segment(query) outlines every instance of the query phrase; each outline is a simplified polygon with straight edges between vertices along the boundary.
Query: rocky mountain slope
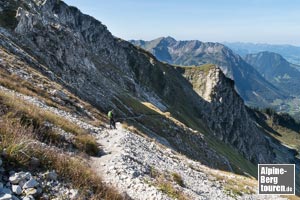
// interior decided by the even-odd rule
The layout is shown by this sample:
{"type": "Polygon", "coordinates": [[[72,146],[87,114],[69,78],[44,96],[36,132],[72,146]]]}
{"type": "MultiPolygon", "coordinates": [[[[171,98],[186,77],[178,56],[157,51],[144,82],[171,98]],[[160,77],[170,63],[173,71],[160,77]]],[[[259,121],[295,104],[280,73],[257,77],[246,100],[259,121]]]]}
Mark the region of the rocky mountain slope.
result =
{"type": "Polygon", "coordinates": [[[300,91],[299,89],[300,83],[299,76],[300,78],[300,72],[296,69],[295,69],[294,65],[288,62],[280,55],[275,53],[269,52],[262,52],[255,54],[250,54],[245,56],[245,61],[255,67],[264,77],[267,80],[281,90],[289,94],[292,98],[287,99],[283,100],[278,100],[273,102],[270,107],[271,107],[277,111],[282,112],[289,113],[298,120],[300,116],[300,108],[299,110],[300,103],[300,99],[299,95],[300,91]]]}
{"type": "Polygon", "coordinates": [[[177,41],[170,37],[163,37],[150,41],[132,40],[130,42],[152,53],[160,60],[166,62],[177,65],[186,66],[199,66],[203,64],[214,64],[221,68],[224,74],[235,81],[235,85],[238,92],[248,105],[263,107],[268,105],[276,99],[282,99],[286,98],[286,94],[275,87],[263,78],[254,68],[244,61],[241,57],[234,53],[228,48],[221,44],[208,42],[206,43],[195,40],[187,41],[177,41]]]}
{"type": "MultiPolygon", "coordinates": [[[[9,176],[8,167],[12,161],[19,172],[18,162],[24,163],[25,168],[31,159],[22,160],[22,152],[39,156],[42,167],[37,170],[47,168],[56,169],[62,180],[79,190],[79,194],[98,199],[125,199],[130,197],[123,195],[106,185],[110,184],[135,199],[144,198],[136,195],[131,191],[147,191],[147,196],[156,195],[165,199],[188,196],[203,199],[211,197],[230,199],[232,195],[236,196],[237,190],[234,186],[238,183],[230,181],[223,186],[213,178],[209,180],[206,174],[212,171],[198,171],[198,167],[218,169],[255,177],[256,171],[255,163],[269,163],[283,161],[274,152],[273,141],[260,130],[249,116],[243,102],[234,90],[233,82],[225,77],[218,68],[208,68],[202,76],[206,78],[200,81],[193,76],[193,80],[208,86],[198,91],[183,75],[181,70],[171,65],[160,62],[151,54],[111,35],[105,26],[93,18],[83,14],[76,8],[70,7],[61,1],[53,0],[11,0],[0,3],[0,22],[0,83],[2,87],[0,122],[5,124],[8,128],[1,132],[2,136],[11,135],[10,129],[16,122],[21,130],[26,130],[26,134],[35,146],[20,146],[21,152],[2,157],[5,163],[5,178],[9,176]],[[116,109],[117,121],[122,122],[127,131],[119,127],[118,131],[108,131],[104,124],[106,112],[112,108],[116,109]],[[202,181],[195,182],[194,177],[198,177],[212,187],[199,187],[202,181]],[[105,155],[99,155],[100,148],[95,139],[102,143],[105,155]],[[152,164],[160,162],[163,172],[153,168],[152,164]],[[95,164],[101,171],[95,172],[95,164]],[[230,107],[230,113],[225,110],[226,106],[230,107]],[[192,163],[191,165],[180,164],[181,162],[192,163]],[[103,180],[99,177],[104,171],[103,180]],[[107,166],[101,162],[109,162],[107,166]],[[95,158],[89,160],[89,155],[95,158]],[[82,179],[77,174],[84,175],[82,179]],[[149,141],[155,141],[152,145],[149,141]]],[[[24,133],[16,131],[17,145],[22,144],[24,133]]],[[[1,144],[1,151],[5,153],[11,142],[1,144]]],[[[237,194],[244,196],[254,191],[250,188],[237,194]]],[[[241,188],[251,185],[251,181],[244,183],[240,178],[241,188]]],[[[289,155],[289,149],[277,144],[283,152],[289,155]]],[[[29,194],[23,193],[19,197],[23,199],[29,194]]],[[[249,194],[249,198],[261,198],[249,194]]],[[[289,158],[288,162],[296,161],[289,158]]],[[[12,195],[6,190],[5,194],[12,195]]]]}
{"type": "Polygon", "coordinates": [[[254,121],[249,117],[245,107],[243,101],[234,89],[234,82],[226,77],[225,76],[220,69],[213,65],[205,65],[201,67],[183,67],[179,68],[185,78],[192,84],[194,89],[202,98],[208,102],[207,107],[203,110],[206,110],[209,117],[208,124],[213,130],[217,130],[215,133],[219,139],[231,144],[240,148],[252,148],[259,149],[265,145],[265,144],[258,142],[260,139],[253,140],[253,143],[244,141],[248,140],[255,135],[250,134],[247,136],[242,134],[247,133],[254,132],[260,132],[257,127],[254,121]]]}
{"type": "MultiPolygon", "coordinates": [[[[13,96],[17,99],[22,100],[24,104],[33,105],[42,110],[56,114],[86,130],[96,138],[102,148],[101,157],[92,156],[88,161],[93,170],[93,176],[101,175],[104,184],[116,187],[123,194],[122,198],[107,196],[104,199],[126,199],[130,198],[137,199],[275,199],[282,200],[287,198],[276,196],[264,196],[256,195],[256,180],[226,172],[212,169],[196,161],[190,159],[169,148],[164,146],[156,139],[134,133],[130,127],[123,127],[117,122],[117,130],[109,130],[104,126],[100,127],[96,127],[82,120],[82,116],[71,112],[64,111],[48,105],[36,97],[31,97],[8,89],[0,86],[1,94],[5,93],[13,96]]],[[[0,199],[33,199],[41,197],[44,199],[58,198],[56,199],[81,199],[81,190],[74,189],[70,189],[71,185],[67,183],[55,171],[35,174],[34,176],[27,172],[20,171],[15,173],[11,170],[8,182],[5,187],[0,189],[0,199]],[[12,189],[7,185],[13,185],[12,189]],[[26,179],[25,183],[20,183],[26,179]]],[[[0,163],[7,167],[6,160],[0,163]]],[[[71,137],[64,133],[63,137],[71,137]]],[[[88,199],[98,199],[92,196],[88,199]]],[[[48,145],[44,144],[44,148],[48,145]]]]}
{"type": "Polygon", "coordinates": [[[272,52],[262,52],[255,54],[249,54],[245,56],[245,61],[256,68],[264,77],[267,80],[277,87],[284,91],[288,92],[292,95],[296,96],[300,94],[300,72],[294,68],[291,64],[280,55],[272,52]]]}
{"type": "MultiPolygon", "coordinates": [[[[211,121],[203,112],[203,108],[208,103],[195,93],[186,80],[172,66],[160,63],[153,56],[146,52],[138,49],[129,43],[113,37],[102,24],[91,17],[81,14],[79,10],[68,6],[60,1],[47,0],[29,4],[29,0],[26,6],[16,7],[17,22],[14,31],[9,31],[10,27],[6,26],[6,30],[2,29],[2,46],[11,53],[20,56],[22,60],[26,60],[33,67],[39,70],[53,80],[62,84],[77,95],[94,105],[101,110],[108,110],[108,108],[117,108],[119,116],[124,116],[142,114],[149,111],[141,105],[140,101],[150,102],[164,112],[167,111],[184,123],[191,124],[206,132],[215,132],[220,129],[215,130],[204,126],[207,121],[211,121]],[[176,101],[173,100],[176,94],[176,101]]],[[[271,151],[268,147],[268,143],[261,133],[254,130],[250,133],[255,134],[263,144],[260,149],[251,149],[234,146],[241,152],[254,162],[267,162],[274,160],[271,151]]],[[[142,118],[141,127],[145,127],[152,132],[164,136],[171,132],[181,138],[186,138],[186,131],[180,127],[177,131],[151,125],[156,119],[142,118]]],[[[190,145],[185,143],[178,145],[181,151],[187,151],[190,145]]],[[[5,6],[14,6],[14,1],[8,1],[5,6]]],[[[191,135],[190,141],[197,141],[196,136],[191,135]]],[[[175,124],[171,120],[167,120],[170,125],[175,124]]],[[[189,154],[197,152],[194,148],[189,154]]],[[[167,139],[174,140],[174,136],[167,139]]],[[[244,131],[243,135],[250,134],[244,131]]],[[[179,141],[173,141],[176,145],[179,141]]]]}

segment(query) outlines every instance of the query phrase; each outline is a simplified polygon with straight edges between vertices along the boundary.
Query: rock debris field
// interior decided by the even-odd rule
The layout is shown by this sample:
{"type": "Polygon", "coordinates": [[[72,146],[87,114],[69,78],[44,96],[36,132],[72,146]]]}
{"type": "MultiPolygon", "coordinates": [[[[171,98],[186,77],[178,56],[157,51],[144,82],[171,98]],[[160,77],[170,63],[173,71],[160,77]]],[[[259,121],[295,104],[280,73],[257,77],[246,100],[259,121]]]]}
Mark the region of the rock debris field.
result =
{"type": "MultiPolygon", "coordinates": [[[[96,127],[81,120],[79,116],[46,105],[42,102],[35,98],[23,95],[0,86],[0,90],[3,90],[12,94],[43,109],[50,111],[67,119],[87,130],[96,137],[103,150],[102,156],[96,157],[91,157],[89,161],[92,168],[102,177],[104,182],[117,188],[120,192],[125,193],[133,199],[155,199],[160,200],[181,198],[192,199],[210,199],[214,200],[223,199],[285,199],[277,196],[261,196],[256,194],[239,196],[234,196],[224,189],[221,182],[217,181],[207,173],[210,169],[198,162],[192,160],[160,144],[153,138],[144,137],[136,134],[123,128],[121,124],[117,122],[117,129],[112,130],[105,128],[96,127]]],[[[21,192],[28,189],[23,184],[30,182],[35,183],[42,180],[35,180],[30,173],[22,172],[11,172],[11,176],[7,182],[0,182],[0,200],[13,199],[34,199],[34,197],[15,197],[21,192]],[[17,177],[25,178],[15,184],[10,180],[17,177]]],[[[58,178],[54,175],[49,179],[49,171],[47,175],[41,173],[41,177],[48,177],[48,181],[56,182],[58,178]]],[[[69,195],[66,199],[76,198],[76,191],[72,189],[68,191],[69,195]]],[[[39,186],[36,183],[29,192],[42,192],[39,186]]]]}

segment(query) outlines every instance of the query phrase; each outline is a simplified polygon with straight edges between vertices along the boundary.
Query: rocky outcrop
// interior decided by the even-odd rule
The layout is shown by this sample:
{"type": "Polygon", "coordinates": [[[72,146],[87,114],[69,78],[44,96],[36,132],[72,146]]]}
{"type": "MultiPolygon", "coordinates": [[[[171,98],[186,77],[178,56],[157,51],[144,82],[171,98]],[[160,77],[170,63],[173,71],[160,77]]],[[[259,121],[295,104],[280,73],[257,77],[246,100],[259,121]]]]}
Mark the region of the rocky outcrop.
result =
{"type": "Polygon", "coordinates": [[[194,89],[201,97],[207,101],[207,106],[204,112],[207,116],[207,123],[217,137],[221,140],[232,145],[236,148],[248,159],[254,162],[263,162],[265,155],[260,152],[269,152],[268,158],[274,156],[269,150],[268,141],[267,143],[263,133],[259,130],[254,121],[249,115],[243,101],[234,89],[234,82],[230,79],[226,78],[222,71],[217,67],[212,65],[198,68],[197,67],[191,68],[181,68],[184,76],[192,84],[194,89]]]}

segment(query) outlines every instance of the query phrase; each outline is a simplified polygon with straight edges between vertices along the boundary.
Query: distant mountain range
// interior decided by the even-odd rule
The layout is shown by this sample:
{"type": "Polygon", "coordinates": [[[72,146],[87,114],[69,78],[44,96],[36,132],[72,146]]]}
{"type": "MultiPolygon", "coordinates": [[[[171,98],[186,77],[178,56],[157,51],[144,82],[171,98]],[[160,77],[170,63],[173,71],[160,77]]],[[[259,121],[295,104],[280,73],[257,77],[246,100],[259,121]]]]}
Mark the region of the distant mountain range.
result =
{"type": "Polygon", "coordinates": [[[300,71],[296,70],[292,65],[279,54],[270,52],[261,52],[256,54],[249,54],[245,56],[245,61],[252,65],[255,69],[261,73],[266,80],[270,82],[277,87],[293,95],[300,95],[300,71]]]}
{"type": "Polygon", "coordinates": [[[209,63],[214,64],[221,68],[224,74],[235,81],[237,91],[248,105],[262,107],[270,105],[275,99],[285,99],[288,95],[265,80],[257,70],[243,60],[240,56],[236,54],[229,48],[219,43],[213,43],[209,42],[205,43],[197,40],[185,41],[177,41],[171,37],[162,37],[150,41],[136,40],[131,40],[130,42],[150,52],[160,60],[172,64],[184,66],[198,66],[209,63]]]}
{"type": "MultiPolygon", "coordinates": [[[[230,48],[231,49],[236,53],[243,57],[244,56],[248,54],[258,53],[260,52],[267,51],[277,53],[281,55],[288,61],[293,64],[300,65],[300,47],[289,45],[281,45],[261,44],[247,43],[235,42],[237,43],[224,42],[223,44],[230,48]]],[[[295,66],[293,67],[298,67],[299,70],[299,66],[295,66]]]]}
{"type": "Polygon", "coordinates": [[[249,63],[259,71],[265,79],[274,85],[282,91],[287,93],[293,97],[291,98],[274,101],[271,105],[272,108],[280,112],[286,112],[290,114],[294,117],[299,120],[300,118],[300,72],[293,67],[294,65],[290,63],[286,60],[279,54],[274,53],[270,52],[261,52],[256,54],[249,54],[245,56],[245,61],[249,63]]]}

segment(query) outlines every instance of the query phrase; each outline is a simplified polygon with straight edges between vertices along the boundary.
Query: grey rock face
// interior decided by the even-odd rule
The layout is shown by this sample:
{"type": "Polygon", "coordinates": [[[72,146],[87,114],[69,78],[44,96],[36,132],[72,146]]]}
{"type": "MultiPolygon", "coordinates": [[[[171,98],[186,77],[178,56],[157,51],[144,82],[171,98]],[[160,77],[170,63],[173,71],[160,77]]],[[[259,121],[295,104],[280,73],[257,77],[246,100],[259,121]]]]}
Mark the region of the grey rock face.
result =
{"type": "Polygon", "coordinates": [[[234,85],[233,81],[225,77],[225,76],[219,68],[215,67],[211,67],[211,69],[205,71],[195,68],[186,68],[183,75],[191,82],[195,91],[208,102],[206,112],[208,118],[207,123],[217,137],[221,140],[232,145],[236,148],[249,160],[255,163],[262,163],[270,161],[264,158],[269,158],[273,156],[271,152],[267,151],[270,149],[270,145],[262,132],[258,128],[253,120],[249,115],[243,102],[243,101],[234,89],[234,85]],[[270,152],[267,154],[261,152],[263,152],[270,152]]]}
{"type": "MultiPolygon", "coordinates": [[[[53,80],[62,84],[77,95],[93,104],[100,109],[105,111],[112,107],[117,108],[120,115],[133,114],[131,106],[121,101],[121,97],[129,96],[141,101],[147,101],[167,110],[171,109],[175,113],[188,114],[190,118],[206,121],[211,120],[209,127],[214,133],[221,131],[224,141],[237,141],[239,137],[244,137],[244,135],[234,132],[236,129],[231,129],[222,130],[222,118],[217,115],[207,115],[203,110],[213,108],[206,105],[206,100],[195,93],[186,79],[172,66],[158,62],[149,52],[138,49],[126,41],[113,37],[104,25],[90,16],[84,15],[76,8],[69,7],[61,1],[52,0],[40,1],[25,0],[26,6],[20,6],[17,11],[17,25],[14,31],[2,31],[0,36],[4,39],[0,41],[2,46],[19,56],[53,80]],[[222,134],[229,130],[233,131],[226,134],[222,134]],[[231,136],[235,138],[224,138],[231,136]]],[[[267,148],[260,148],[261,152],[252,151],[244,146],[247,140],[243,138],[236,146],[248,158],[255,161],[263,160],[260,155],[264,155],[264,161],[272,161],[273,157],[267,143],[262,140],[262,144],[267,148]]],[[[183,145],[178,145],[181,151],[190,152],[194,151],[196,157],[198,153],[187,143],[183,145]]],[[[184,142],[183,135],[175,134],[171,142],[176,143],[184,142]]],[[[193,142],[193,136],[187,134],[186,137],[193,142]]],[[[200,146],[197,141],[202,141],[199,135],[195,146],[200,146]]],[[[210,52],[214,52],[214,49],[206,49],[210,52]]],[[[237,123],[229,126],[238,126],[237,123]]],[[[225,112],[224,106],[221,111],[225,112]]],[[[194,46],[199,45],[195,42],[194,46]]]]}

